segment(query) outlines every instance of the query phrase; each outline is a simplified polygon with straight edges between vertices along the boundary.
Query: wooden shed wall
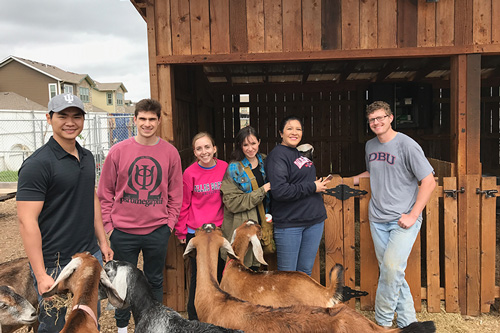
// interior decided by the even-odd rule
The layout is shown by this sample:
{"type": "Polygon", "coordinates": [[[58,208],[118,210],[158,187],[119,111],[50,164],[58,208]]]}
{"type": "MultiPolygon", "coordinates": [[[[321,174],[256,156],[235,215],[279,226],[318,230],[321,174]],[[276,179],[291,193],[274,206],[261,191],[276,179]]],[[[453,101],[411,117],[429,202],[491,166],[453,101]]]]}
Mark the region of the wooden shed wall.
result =
{"type": "MultiPolygon", "coordinates": [[[[500,13],[500,2],[493,0],[441,0],[436,3],[429,3],[424,0],[233,0],[163,0],[154,2],[154,11],[156,35],[156,55],[161,56],[172,56],[291,52],[331,50],[380,49],[427,47],[465,46],[498,44],[500,40],[500,21],[495,19],[500,13]]],[[[145,0],[132,0],[135,6],[146,8],[145,0]]]]}

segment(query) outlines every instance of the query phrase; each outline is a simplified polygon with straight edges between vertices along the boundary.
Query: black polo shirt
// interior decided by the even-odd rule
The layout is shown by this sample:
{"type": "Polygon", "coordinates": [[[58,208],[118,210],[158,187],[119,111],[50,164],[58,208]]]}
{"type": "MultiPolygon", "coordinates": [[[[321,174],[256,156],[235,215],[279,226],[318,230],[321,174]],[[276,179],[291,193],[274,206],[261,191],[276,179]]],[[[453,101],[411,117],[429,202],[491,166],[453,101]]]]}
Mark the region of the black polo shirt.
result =
{"type": "Polygon", "coordinates": [[[19,171],[18,187],[16,201],[44,201],[43,207],[38,219],[42,240],[42,248],[44,260],[46,267],[54,267],[59,261],[59,265],[66,265],[75,253],[86,251],[94,254],[98,249],[94,228],[94,198],[95,176],[95,164],[92,153],[76,143],[80,161],[68,153],[51,137],[48,143],[37,150],[28,158],[24,162],[19,171]]]}

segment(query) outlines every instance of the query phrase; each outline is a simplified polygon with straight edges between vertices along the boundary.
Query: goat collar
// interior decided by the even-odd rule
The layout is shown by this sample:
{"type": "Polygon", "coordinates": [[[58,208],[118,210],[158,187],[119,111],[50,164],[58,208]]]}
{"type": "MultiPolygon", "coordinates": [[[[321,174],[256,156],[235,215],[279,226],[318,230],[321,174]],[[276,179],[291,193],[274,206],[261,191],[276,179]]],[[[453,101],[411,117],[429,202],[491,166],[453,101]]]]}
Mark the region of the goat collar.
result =
{"type": "Polygon", "coordinates": [[[236,259],[232,259],[231,257],[231,259],[227,261],[222,273],[223,276],[225,272],[227,267],[228,267],[231,262],[235,260],[236,259]]]}
{"type": "Polygon", "coordinates": [[[98,322],[96,317],[95,314],[91,308],[85,305],[79,304],[78,304],[74,306],[72,310],[78,309],[82,310],[88,314],[94,321],[96,325],[97,326],[98,326],[98,322]]]}

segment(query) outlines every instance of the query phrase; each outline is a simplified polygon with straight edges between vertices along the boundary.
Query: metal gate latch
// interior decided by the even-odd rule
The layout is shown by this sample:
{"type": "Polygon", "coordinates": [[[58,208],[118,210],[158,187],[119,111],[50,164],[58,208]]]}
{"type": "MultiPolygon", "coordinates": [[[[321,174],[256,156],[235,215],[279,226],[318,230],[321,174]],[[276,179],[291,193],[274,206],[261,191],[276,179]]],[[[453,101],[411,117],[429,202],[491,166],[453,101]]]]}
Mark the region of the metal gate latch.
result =
{"type": "Polygon", "coordinates": [[[368,192],[364,190],[357,190],[348,186],[344,184],[340,184],[334,188],[330,188],[326,190],[324,194],[327,195],[333,196],[338,199],[343,201],[355,196],[359,196],[367,194],[368,192]]]}
{"type": "Polygon", "coordinates": [[[497,196],[494,194],[499,192],[496,190],[488,190],[482,191],[478,188],[476,188],[476,194],[485,194],[486,198],[491,198],[497,196]]]}
{"type": "Polygon", "coordinates": [[[465,192],[465,188],[463,187],[461,187],[460,190],[444,190],[446,197],[454,197],[452,198],[457,199],[457,193],[463,193],[465,192]]]}

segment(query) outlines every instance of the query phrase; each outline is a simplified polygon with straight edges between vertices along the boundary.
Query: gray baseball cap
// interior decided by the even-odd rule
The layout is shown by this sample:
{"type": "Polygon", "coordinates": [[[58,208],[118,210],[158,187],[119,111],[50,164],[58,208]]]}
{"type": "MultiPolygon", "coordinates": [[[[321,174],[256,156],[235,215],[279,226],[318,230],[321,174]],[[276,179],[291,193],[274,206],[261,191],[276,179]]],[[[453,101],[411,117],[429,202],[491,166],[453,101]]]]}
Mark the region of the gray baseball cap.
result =
{"type": "Polygon", "coordinates": [[[49,101],[48,106],[48,111],[59,112],[66,109],[70,107],[75,107],[79,109],[85,113],[84,106],[83,102],[75,95],[69,93],[60,94],[55,96],[49,101]]]}

